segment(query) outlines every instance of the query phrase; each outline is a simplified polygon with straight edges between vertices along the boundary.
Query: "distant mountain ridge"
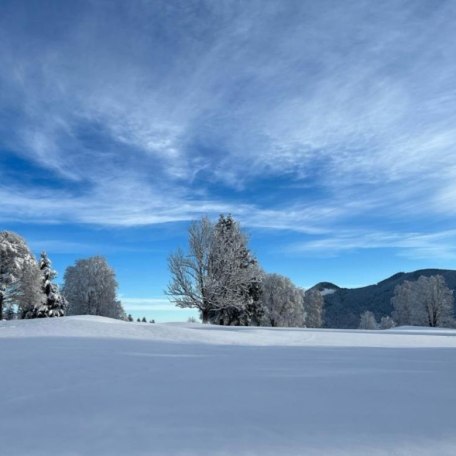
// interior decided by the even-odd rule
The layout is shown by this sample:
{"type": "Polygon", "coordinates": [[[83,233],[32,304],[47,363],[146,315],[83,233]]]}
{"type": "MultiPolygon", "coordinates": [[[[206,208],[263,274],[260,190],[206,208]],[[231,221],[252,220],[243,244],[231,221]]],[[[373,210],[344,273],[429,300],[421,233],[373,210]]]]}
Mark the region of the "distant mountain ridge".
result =
{"type": "Polygon", "coordinates": [[[359,324],[360,314],[368,309],[373,312],[378,320],[383,316],[390,315],[393,309],[391,303],[395,287],[401,284],[406,280],[411,281],[416,281],[421,276],[426,276],[439,275],[443,276],[449,288],[456,291],[456,270],[436,269],[424,269],[406,273],[400,272],[376,284],[358,288],[341,288],[334,284],[329,282],[320,282],[310,289],[318,289],[322,293],[325,302],[324,311],[324,326],[330,328],[357,328],[359,324]]]}

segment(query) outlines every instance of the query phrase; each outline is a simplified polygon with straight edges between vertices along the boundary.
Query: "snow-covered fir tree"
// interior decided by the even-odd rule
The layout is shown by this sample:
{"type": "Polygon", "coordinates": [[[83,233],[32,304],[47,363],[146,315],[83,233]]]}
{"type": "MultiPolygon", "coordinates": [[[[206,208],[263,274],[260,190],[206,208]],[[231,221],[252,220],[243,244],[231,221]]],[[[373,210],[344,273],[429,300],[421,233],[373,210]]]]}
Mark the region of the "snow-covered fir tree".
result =
{"type": "Polygon", "coordinates": [[[33,307],[31,311],[26,314],[26,318],[36,318],[59,317],[64,316],[66,311],[67,303],[65,299],[61,294],[57,285],[52,282],[57,277],[57,272],[52,269],[52,264],[46,253],[42,251],[39,264],[39,269],[41,273],[41,287],[43,295],[41,302],[33,307]]]}
{"type": "Polygon", "coordinates": [[[16,313],[14,310],[13,306],[6,306],[6,308],[3,314],[4,319],[7,320],[12,320],[16,318],[16,313]]]}
{"type": "Polygon", "coordinates": [[[264,313],[264,309],[261,300],[261,285],[263,274],[256,259],[251,253],[247,246],[247,238],[240,228],[239,224],[230,216],[221,215],[214,228],[209,259],[208,273],[209,278],[208,282],[209,298],[211,305],[209,316],[211,322],[223,325],[244,325],[259,324],[264,313]]]}

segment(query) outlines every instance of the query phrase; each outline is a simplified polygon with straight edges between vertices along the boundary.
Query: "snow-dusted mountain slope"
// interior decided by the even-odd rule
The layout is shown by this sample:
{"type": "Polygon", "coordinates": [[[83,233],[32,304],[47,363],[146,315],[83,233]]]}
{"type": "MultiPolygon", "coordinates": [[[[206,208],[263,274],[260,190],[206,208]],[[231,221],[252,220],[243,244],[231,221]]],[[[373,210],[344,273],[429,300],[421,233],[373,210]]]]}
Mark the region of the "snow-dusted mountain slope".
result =
{"type": "Polygon", "coordinates": [[[127,323],[96,317],[70,317],[59,319],[0,322],[0,454],[9,455],[267,455],[455,455],[456,451],[454,408],[456,403],[456,331],[407,328],[379,332],[251,328],[222,328],[195,324],[171,325],[127,323]]]}

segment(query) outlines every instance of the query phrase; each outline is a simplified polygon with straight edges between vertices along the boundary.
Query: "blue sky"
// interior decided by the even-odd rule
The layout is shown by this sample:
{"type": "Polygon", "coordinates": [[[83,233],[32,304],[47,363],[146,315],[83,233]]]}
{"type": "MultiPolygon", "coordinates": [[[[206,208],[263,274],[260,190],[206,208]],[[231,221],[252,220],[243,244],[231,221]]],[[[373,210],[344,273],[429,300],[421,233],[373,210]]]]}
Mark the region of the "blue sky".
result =
{"type": "Polygon", "coordinates": [[[122,299],[128,312],[162,320],[184,320],[192,313],[172,309],[163,294],[169,278],[165,259],[176,247],[185,245],[188,222],[203,215],[233,214],[249,234],[251,246],[266,271],[285,274],[305,288],[325,279],[341,286],[359,286],[376,282],[394,273],[426,267],[454,268],[456,257],[456,2],[447,1],[191,1],[89,1],[1,0],[0,11],[0,228],[14,230],[26,237],[34,251],[47,250],[62,278],[65,268],[77,258],[104,254],[117,273],[122,299]]]}

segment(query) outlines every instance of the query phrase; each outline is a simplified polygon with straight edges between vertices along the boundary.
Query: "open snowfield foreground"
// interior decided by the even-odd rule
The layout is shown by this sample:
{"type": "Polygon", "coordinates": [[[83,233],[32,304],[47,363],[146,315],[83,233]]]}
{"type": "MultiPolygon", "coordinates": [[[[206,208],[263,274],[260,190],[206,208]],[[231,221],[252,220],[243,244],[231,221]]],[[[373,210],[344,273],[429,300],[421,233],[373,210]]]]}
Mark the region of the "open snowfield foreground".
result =
{"type": "Polygon", "coordinates": [[[194,324],[145,324],[121,322],[99,317],[69,317],[56,319],[0,322],[0,455],[278,455],[456,455],[456,331],[409,328],[386,331],[365,331],[250,328],[224,328],[194,324]]]}

